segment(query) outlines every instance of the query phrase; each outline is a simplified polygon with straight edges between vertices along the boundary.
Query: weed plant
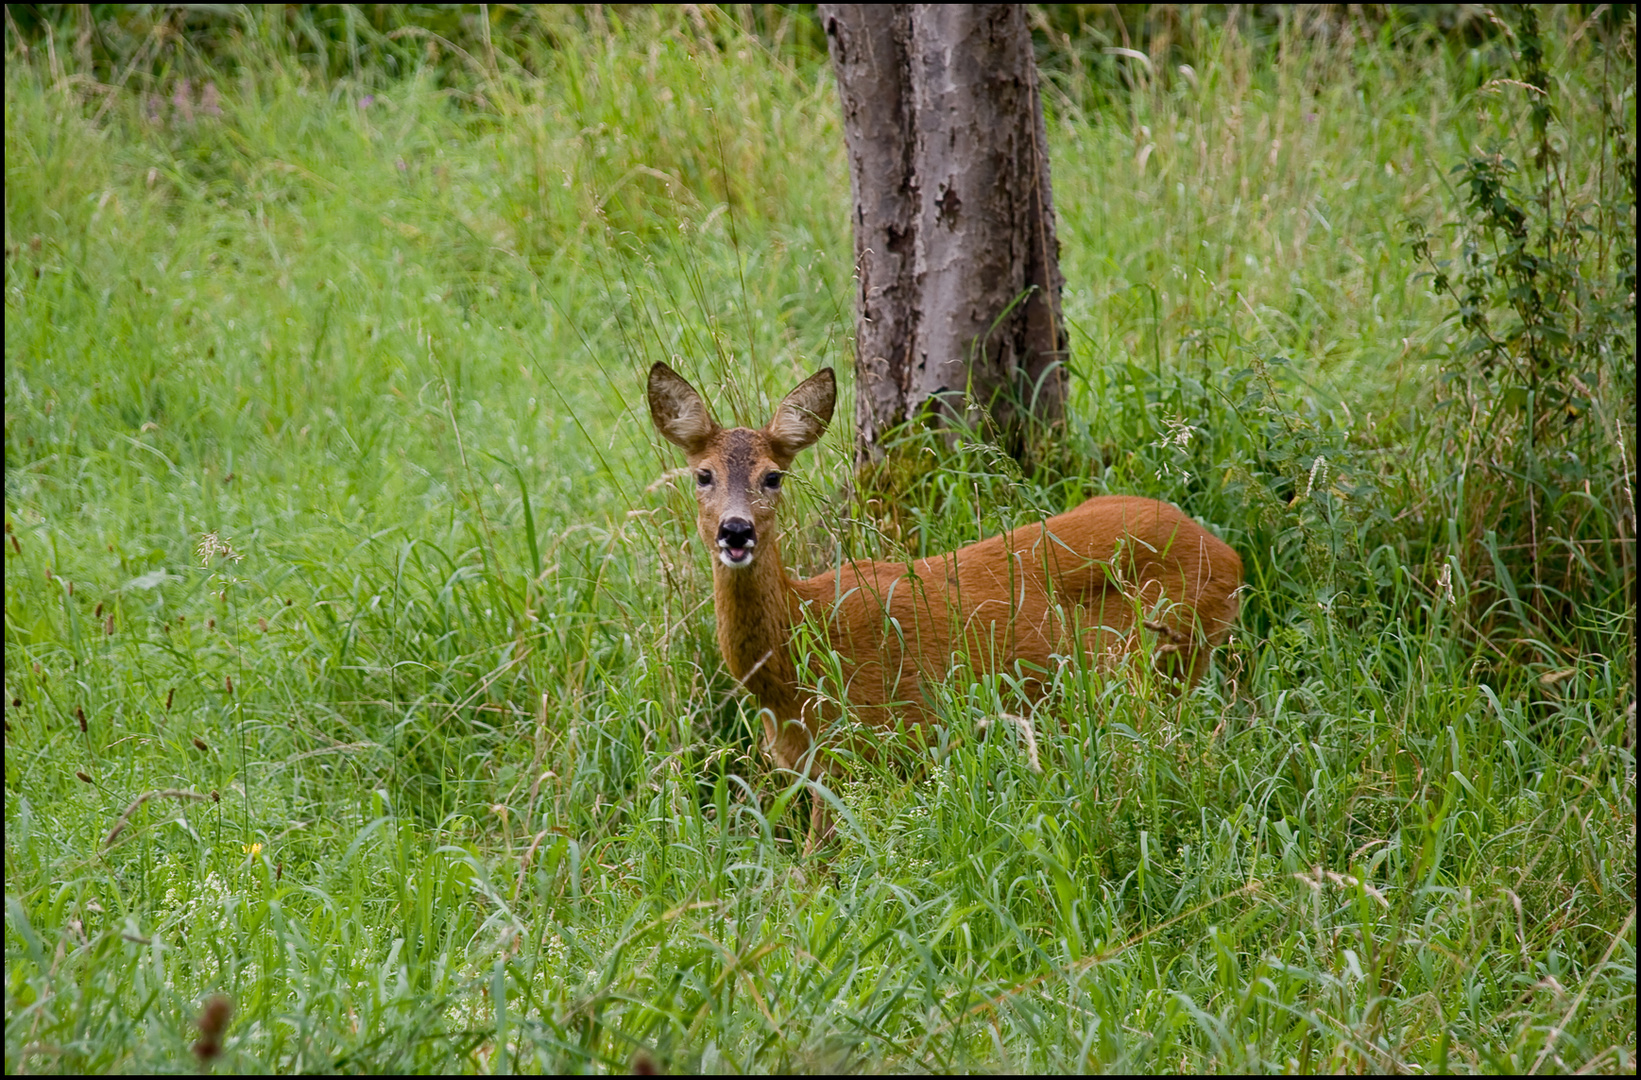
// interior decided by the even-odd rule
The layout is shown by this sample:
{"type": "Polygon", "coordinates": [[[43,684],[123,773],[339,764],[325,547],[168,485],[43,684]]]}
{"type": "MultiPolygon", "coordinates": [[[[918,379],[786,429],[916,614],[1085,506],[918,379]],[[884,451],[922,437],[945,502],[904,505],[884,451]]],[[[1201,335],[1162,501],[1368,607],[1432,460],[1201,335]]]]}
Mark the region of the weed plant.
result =
{"type": "MultiPolygon", "coordinates": [[[[1027,474],[975,438],[934,444],[893,516],[850,505],[848,180],[825,45],[808,16],[775,9],[141,8],[59,16],[8,9],[5,82],[5,1064],[7,1071],[270,1071],[810,1071],[1632,1071],[1635,1066],[1633,11],[1549,9],[1451,38],[1419,22],[1317,12],[1178,18],[1133,41],[1050,10],[1038,23],[1073,355],[1073,399],[1058,467],[1027,474]],[[1113,677],[1070,657],[1035,714],[1040,774],[1006,712],[1014,673],[946,682],[933,744],[911,770],[866,766],[833,791],[841,838],[824,859],[800,857],[799,785],[761,762],[754,718],[719,661],[692,504],[642,410],[643,373],[660,358],[691,377],[726,419],[757,422],[802,374],[831,363],[844,375],[843,419],[791,476],[787,553],[806,574],[850,551],[897,558],[946,549],[1107,491],[1172,500],[1238,548],[1248,573],[1241,626],[1201,688],[1177,698],[1138,671],[1113,677]]],[[[809,651],[807,672],[823,688],[834,657],[809,651]]]]}

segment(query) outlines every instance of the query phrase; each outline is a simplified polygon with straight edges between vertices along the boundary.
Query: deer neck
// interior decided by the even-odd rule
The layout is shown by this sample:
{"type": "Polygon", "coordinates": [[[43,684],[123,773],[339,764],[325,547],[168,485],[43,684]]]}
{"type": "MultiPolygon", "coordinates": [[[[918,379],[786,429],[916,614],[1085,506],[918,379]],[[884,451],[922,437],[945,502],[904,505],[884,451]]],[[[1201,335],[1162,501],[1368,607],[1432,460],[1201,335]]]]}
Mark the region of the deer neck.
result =
{"type": "Polygon", "coordinates": [[[759,699],[760,705],[784,715],[796,696],[795,673],[788,647],[794,616],[792,591],[780,555],[778,535],[772,534],[762,542],[752,565],[743,569],[730,569],[714,558],[714,595],[719,647],[731,672],[759,699]]]}

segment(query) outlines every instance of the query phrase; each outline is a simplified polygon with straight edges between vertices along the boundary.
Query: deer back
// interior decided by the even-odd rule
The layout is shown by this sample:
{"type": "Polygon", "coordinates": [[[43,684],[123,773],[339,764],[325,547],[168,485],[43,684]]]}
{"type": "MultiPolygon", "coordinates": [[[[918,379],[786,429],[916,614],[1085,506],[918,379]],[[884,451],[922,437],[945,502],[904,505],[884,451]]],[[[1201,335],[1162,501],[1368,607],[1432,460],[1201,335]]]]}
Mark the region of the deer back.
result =
{"type": "Polygon", "coordinates": [[[1011,673],[1023,678],[1027,692],[1041,687],[1041,677],[1074,652],[1112,660],[1133,650],[1140,623],[1153,628],[1188,686],[1201,677],[1211,647],[1226,640],[1237,613],[1241,566],[1237,553],[1171,505],[1142,497],[1096,496],[1068,512],[944,554],[908,562],[854,561],[791,586],[799,601],[819,620],[829,644],[844,658],[845,696],[857,708],[926,720],[927,681],[947,678],[954,671],[1011,673]]]}

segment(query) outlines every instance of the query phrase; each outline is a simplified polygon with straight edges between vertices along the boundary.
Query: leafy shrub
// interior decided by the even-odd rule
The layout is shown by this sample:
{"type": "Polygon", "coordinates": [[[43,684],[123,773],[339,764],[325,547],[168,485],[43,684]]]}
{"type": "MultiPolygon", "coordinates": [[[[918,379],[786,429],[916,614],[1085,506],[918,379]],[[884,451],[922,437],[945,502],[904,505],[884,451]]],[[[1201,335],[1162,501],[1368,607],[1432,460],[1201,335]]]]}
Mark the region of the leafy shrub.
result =
{"type": "Polygon", "coordinates": [[[1435,289],[1450,298],[1459,332],[1442,355],[1443,388],[1436,415],[1437,485],[1449,533],[1441,551],[1468,586],[1469,616],[1476,630],[1492,638],[1510,626],[1548,663],[1553,652],[1607,652],[1623,637],[1633,654],[1634,510],[1632,475],[1636,406],[1635,327],[1634,14],[1615,26],[1594,21],[1584,46],[1606,51],[1602,82],[1590,88],[1552,77],[1536,10],[1524,5],[1513,30],[1516,70],[1481,87],[1483,106],[1499,100],[1495,136],[1484,148],[1451,170],[1458,178],[1457,259],[1438,257],[1423,226],[1410,224],[1413,251],[1430,266],[1435,289]],[[1602,114],[1599,136],[1579,142],[1561,111],[1597,108],[1602,114]]]}

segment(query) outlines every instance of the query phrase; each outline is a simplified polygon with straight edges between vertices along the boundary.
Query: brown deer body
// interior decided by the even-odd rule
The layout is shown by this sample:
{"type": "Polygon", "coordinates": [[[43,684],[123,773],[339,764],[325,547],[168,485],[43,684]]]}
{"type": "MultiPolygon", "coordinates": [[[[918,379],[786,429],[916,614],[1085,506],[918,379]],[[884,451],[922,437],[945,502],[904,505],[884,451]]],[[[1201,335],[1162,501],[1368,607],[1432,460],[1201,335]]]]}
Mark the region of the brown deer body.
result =
{"type": "MultiPolygon", "coordinates": [[[[813,750],[827,715],[814,694],[800,687],[789,645],[794,626],[808,613],[840,660],[843,686],[827,688],[845,698],[858,719],[875,728],[931,721],[929,686],[962,665],[975,672],[1019,673],[1028,693],[1042,688],[1038,679],[1075,651],[1104,662],[1134,650],[1140,624],[1158,634],[1158,665],[1192,685],[1203,675],[1213,647],[1227,639],[1238,610],[1241,562],[1233,550],[1171,505],[1139,497],[1098,496],[1065,513],[944,554],[908,562],[848,561],[836,569],[802,581],[788,577],[781,559],[775,515],[781,476],[798,452],[817,441],[832,416],[836,393],[832,369],[820,371],[787,395],[763,430],[721,428],[698,393],[666,364],[656,363],[649,374],[648,394],[653,422],[665,438],[684,449],[695,476],[700,534],[715,553],[714,590],[718,643],[730,671],[760,703],[766,753],[776,766],[814,777],[827,771],[813,750]]],[[[810,843],[829,830],[822,801],[815,798],[810,843]]]]}

